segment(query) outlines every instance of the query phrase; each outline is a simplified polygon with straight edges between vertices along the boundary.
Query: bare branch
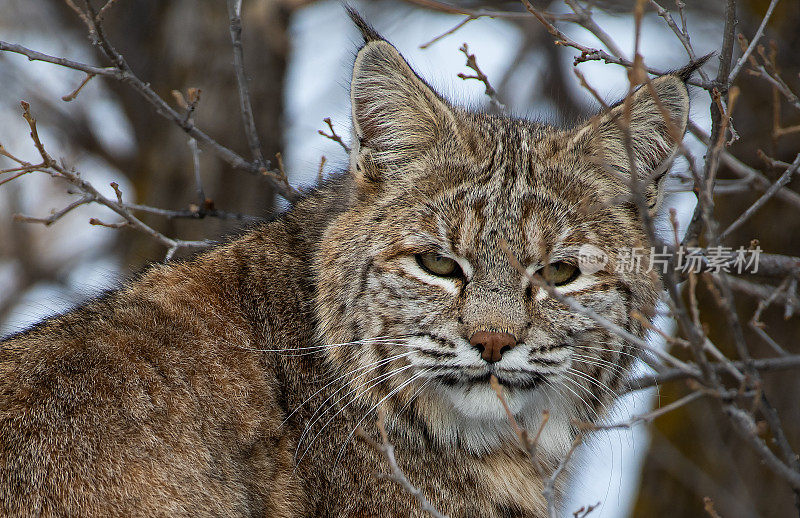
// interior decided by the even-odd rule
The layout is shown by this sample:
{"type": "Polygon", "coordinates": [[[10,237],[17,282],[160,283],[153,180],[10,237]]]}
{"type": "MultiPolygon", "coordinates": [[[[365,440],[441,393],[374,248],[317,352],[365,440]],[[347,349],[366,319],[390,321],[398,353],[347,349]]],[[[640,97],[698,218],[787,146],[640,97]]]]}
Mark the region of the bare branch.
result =
{"type": "Polygon", "coordinates": [[[467,15],[463,20],[453,27],[447,31],[437,36],[425,43],[419,46],[420,49],[426,49],[435,43],[448,36],[454,33],[471,21],[478,19],[478,17],[471,15],[467,15]]]}
{"type": "Polygon", "coordinates": [[[243,48],[241,39],[242,33],[242,23],[241,16],[242,0],[227,0],[230,23],[230,34],[232,43],[234,60],[234,67],[239,93],[241,112],[245,131],[252,158],[256,165],[265,166],[265,161],[261,149],[261,145],[254,119],[250,95],[244,68],[243,48]]]}
{"type": "Polygon", "coordinates": [[[84,86],[96,75],[94,74],[87,74],[83,81],[70,93],[66,95],[62,96],[62,101],[69,102],[75,99],[84,86]]]}
{"type": "Polygon", "coordinates": [[[533,439],[530,439],[528,432],[524,428],[520,427],[509,406],[503,392],[502,387],[495,376],[491,374],[490,381],[490,385],[500,401],[506,414],[507,418],[519,440],[522,447],[528,453],[531,463],[538,468],[539,463],[536,455],[539,439],[546,425],[549,420],[550,414],[548,410],[542,411],[542,420],[533,439]]]}
{"type": "Polygon", "coordinates": [[[478,66],[477,61],[474,54],[470,54],[467,43],[463,43],[459,49],[466,57],[466,66],[474,71],[476,75],[467,75],[463,73],[459,73],[457,76],[463,80],[474,79],[483,83],[485,87],[485,93],[489,98],[493,107],[499,111],[505,111],[505,105],[499,101],[496,90],[492,87],[487,77],[478,66]]]}
{"type": "Polygon", "coordinates": [[[94,200],[89,196],[83,196],[68,205],[62,209],[54,212],[48,218],[39,218],[17,214],[14,215],[15,221],[31,223],[40,223],[48,227],[76,208],[91,202],[94,200]]]}
{"type": "Polygon", "coordinates": [[[573,518],[585,518],[596,509],[600,506],[601,502],[597,502],[596,504],[587,506],[583,506],[577,510],[573,512],[573,518]]]}
{"type": "Polygon", "coordinates": [[[0,51],[12,52],[26,56],[29,61],[41,61],[81,71],[91,75],[98,75],[108,77],[119,80],[123,80],[124,74],[116,68],[110,67],[99,67],[74,61],[64,58],[51,56],[40,52],[29,49],[20,45],[0,41],[0,51]]]}
{"type": "Polygon", "coordinates": [[[757,427],[751,416],[742,410],[732,405],[726,405],[724,409],[726,413],[731,419],[734,430],[754,448],[764,462],[780,477],[795,490],[800,490],[800,473],[783,463],[757,434],[757,427]]]}
{"type": "MultiPolygon", "coordinates": [[[[763,173],[743,163],[727,151],[722,149],[721,156],[721,160],[729,169],[740,177],[753,181],[757,186],[763,190],[767,189],[773,184],[763,173]]],[[[800,194],[799,194],[785,187],[779,190],[776,196],[784,201],[790,203],[800,210],[800,194]]],[[[703,143],[709,146],[710,136],[705,131],[692,121],[689,121],[689,131],[703,143]]]]}
{"type": "Polygon", "coordinates": [[[634,425],[641,423],[650,423],[657,418],[686,405],[707,394],[701,391],[693,391],[687,395],[673,402],[643,414],[634,416],[624,421],[610,424],[580,423],[576,423],[581,429],[588,430],[593,430],[631,429],[634,425]]]}
{"type": "Polygon", "coordinates": [[[710,518],[721,518],[721,516],[717,513],[715,509],[713,500],[710,497],[706,496],[703,498],[704,502],[704,510],[709,514],[710,518]]]}
{"type": "Polygon", "coordinates": [[[783,187],[787,185],[791,180],[793,175],[797,172],[800,167],[800,154],[798,154],[795,160],[792,164],[766,192],[732,223],[720,234],[718,239],[722,241],[743,224],[773,196],[783,187]]]}
{"type": "MultiPolygon", "coordinates": [[[[655,386],[672,381],[690,379],[694,378],[681,369],[667,369],[659,373],[651,375],[644,375],[630,380],[626,392],[635,391],[655,386]]],[[[757,359],[752,360],[752,366],[756,369],[763,372],[769,372],[796,369],[800,367],[800,355],[789,355],[777,358],[757,359]]],[[[716,372],[724,372],[728,367],[720,363],[711,363],[712,369],[716,372]]],[[[733,362],[734,366],[740,370],[744,368],[744,362],[733,362]]]]}
{"type": "Polygon", "coordinates": [[[752,40],[739,59],[728,76],[727,83],[730,86],[735,80],[743,66],[749,58],[752,52],[756,47],[762,36],[775,7],[779,0],[771,0],[764,17],[761,22],[752,40]]]}
{"type": "Polygon", "coordinates": [[[412,485],[396,461],[394,446],[389,442],[387,432],[385,426],[385,412],[379,408],[376,424],[381,437],[381,444],[376,441],[359,426],[356,433],[375,450],[383,455],[388,462],[391,472],[382,476],[391,480],[402,486],[404,490],[415,498],[423,510],[435,518],[445,518],[447,517],[435,509],[425,497],[421,490],[412,485]]]}
{"type": "Polygon", "coordinates": [[[547,503],[548,514],[549,518],[559,518],[556,507],[555,492],[555,485],[559,476],[563,472],[577,447],[582,442],[583,432],[578,432],[572,443],[570,448],[561,460],[552,474],[545,481],[543,491],[543,495],[547,503]]]}
{"type": "Polygon", "coordinates": [[[577,16],[575,23],[585,28],[601,41],[612,54],[623,59],[623,53],[616,44],[609,34],[597,25],[593,18],[589,8],[585,8],[576,0],[565,0],[565,2],[577,16]]]}
{"type": "MultiPolygon", "coordinates": [[[[634,63],[622,57],[612,55],[605,51],[585,46],[567,37],[563,32],[558,29],[538,10],[527,0],[521,0],[530,13],[534,15],[548,30],[550,34],[554,36],[556,45],[572,47],[581,52],[580,55],[575,57],[574,62],[575,65],[588,61],[602,61],[608,64],[614,64],[630,68],[634,67],[634,63]]],[[[645,66],[645,70],[652,75],[659,76],[665,75],[667,71],[660,70],[645,66]]],[[[694,80],[689,80],[687,83],[704,88],[710,87],[707,83],[694,80]]]]}
{"type": "MultiPolygon", "coordinates": [[[[518,11],[506,11],[486,9],[484,8],[472,9],[464,7],[451,5],[437,0],[406,0],[408,3],[435,11],[451,14],[472,16],[476,18],[484,17],[510,19],[517,19],[524,20],[529,17],[526,13],[518,11]]],[[[542,15],[551,20],[570,21],[576,20],[573,15],[565,14],[556,14],[544,12],[542,15]]]]}
{"type": "Polygon", "coordinates": [[[343,148],[345,152],[349,155],[351,151],[350,147],[346,145],[341,136],[336,133],[334,128],[330,117],[323,118],[323,120],[327,125],[331,132],[329,135],[322,130],[318,130],[318,134],[319,134],[339,144],[343,148]]]}
{"type": "MultiPolygon", "coordinates": [[[[669,11],[665,9],[654,0],[650,0],[650,4],[655,8],[659,16],[662,17],[667,25],[673,32],[685,48],[687,54],[692,62],[697,61],[697,56],[691,44],[690,37],[687,31],[682,9],[681,10],[681,17],[683,25],[683,29],[679,28],[669,11]]],[[[700,68],[699,73],[705,82],[709,84],[710,80],[705,72],[700,68]]]]}
{"type": "Polygon", "coordinates": [[[103,68],[44,54],[21,46],[0,41],[0,50],[22,54],[32,60],[42,61],[100,76],[109,77],[123,82],[129,85],[155,107],[156,112],[176,124],[184,131],[199,142],[213,150],[215,154],[235,168],[257,175],[266,177],[281,196],[291,201],[297,199],[299,192],[277,176],[259,164],[248,161],[230,149],[220,144],[180,115],[153,91],[151,87],[136,76],[121,56],[107,42],[103,34],[95,29],[89,31],[98,38],[99,43],[104,49],[115,66],[103,68]]]}
{"type": "MultiPolygon", "coordinates": [[[[104,196],[91,184],[85,180],[77,173],[56,161],[49,155],[39,137],[36,120],[31,113],[28,102],[22,101],[23,115],[30,128],[30,136],[42,159],[42,163],[31,167],[29,172],[38,171],[46,173],[54,177],[63,179],[76,188],[82,194],[81,198],[47,218],[36,218],[28,216],[18,216],[17,221],[41,223],[48,226],[79,206],[89,203],[95,203],[105,206],[121,217],[123,221],[114,223],[104,222],[95,218],[90,219],[90,224],[103,226],[116,229],[124,227],[130,227],[148,235],[169,249],[168,259],[180,248],[202,248],[212,245],[210,241],[187,241],[170,238],[155,230],[134,216],[130,209],[122,200],[122,194],[115,182],[111,184],[115,192],[116,200],[109,199],[104,196]]],[[[12,156],[5,152],[3,156],[12,156]]]]}

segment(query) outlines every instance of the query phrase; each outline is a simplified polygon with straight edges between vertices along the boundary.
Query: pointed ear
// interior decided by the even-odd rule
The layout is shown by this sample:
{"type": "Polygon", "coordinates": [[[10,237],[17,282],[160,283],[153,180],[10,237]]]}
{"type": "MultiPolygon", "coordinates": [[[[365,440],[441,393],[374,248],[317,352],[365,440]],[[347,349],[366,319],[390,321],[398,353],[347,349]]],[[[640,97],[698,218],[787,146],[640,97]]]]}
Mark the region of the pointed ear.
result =
{"type": "MultiPolygon", "coordinates": [[[[646,195],[651,214],[656,211],[661,199],[665,179],[687,127],[689,111],[689,96],[687,87],[683,79],[676,75],[666,75],[651,81],[652,88],[645,84],[637,90],[629,101],[631,150],[639,180],[647,182],[646,195]]],[[[576,133],[575,141],[580,141],[591,157],[604,165],[629,177],[631,173],[631,167],[623,133],[619,125],[625,123],[625,102],[621,102],[609,111],[594,118],[576,133]]]]}
{"type": "Polygon", "coordinates": [[[446,135],[452,134],[455,129],[454,117],[450,107],[417,75],[394,47],[383,39],[369,39],[356,57],[351,84],[351,100],[353,128],[355,136],[350,163],[363,168],[362,173],[375,181],[384,175],[377,170],[391,171],[401,164],[418,156],[446,135]]]}

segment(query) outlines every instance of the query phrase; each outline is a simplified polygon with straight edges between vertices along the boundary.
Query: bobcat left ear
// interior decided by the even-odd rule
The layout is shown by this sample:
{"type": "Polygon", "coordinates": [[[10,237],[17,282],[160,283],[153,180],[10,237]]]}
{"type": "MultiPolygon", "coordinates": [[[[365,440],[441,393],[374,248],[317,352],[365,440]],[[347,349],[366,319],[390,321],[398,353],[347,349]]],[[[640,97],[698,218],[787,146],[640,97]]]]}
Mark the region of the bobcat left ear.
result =
{"type": "Polygon", "coordinates": [[[444,100],[414,72],[398,51],[365,22],[349,7],[348,12],[365,39],[365,44],[358,53],[355,61],[350,88],[352,117],[355,140],[351,154],[351,165],[370,180],[380,180],[403,164],[428,149],[441,138],[454,132],[455,124],[451,109],[444,100]]]}
{"type": "MultiPolygon", "coordinates": [[[[628,102],[630,107],[630,131],[632,154],[639,180],[647,182],[646,195],[651,214],[656,211],[662,197],[664,181],[687,127],[689,112],[689,94],[683,75],[664,75],[651,81],[652,89],[647,85],[641,86],[628,102]],[[669,116],[669,121],[665,120],[664,114],[669,116]]],[[[625,121],[625,103],[621,102],[609,111],[594,118],[576,133],[574,143],[580,142],[592,157],[604,165],[625,175],[631,175],[631,168],[623,134],[619,125],[625,121]]]]}

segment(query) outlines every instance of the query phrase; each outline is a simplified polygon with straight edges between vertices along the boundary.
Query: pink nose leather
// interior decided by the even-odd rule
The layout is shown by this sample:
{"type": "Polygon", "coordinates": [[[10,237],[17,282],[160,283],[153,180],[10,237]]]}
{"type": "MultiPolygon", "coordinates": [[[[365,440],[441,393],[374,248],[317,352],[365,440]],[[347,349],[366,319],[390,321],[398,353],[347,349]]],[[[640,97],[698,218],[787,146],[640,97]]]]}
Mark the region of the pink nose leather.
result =
{"type": "Polygon", "coordinates": [[[486,331],[478,331],[471,336],[470,341],[471,345],[481,351],[481,356],[487,363],[494,363],[498,361],[502,358],[502,354],[512,348],[516,345],[516,339],[513,335],[506,333],[486,331]]]}

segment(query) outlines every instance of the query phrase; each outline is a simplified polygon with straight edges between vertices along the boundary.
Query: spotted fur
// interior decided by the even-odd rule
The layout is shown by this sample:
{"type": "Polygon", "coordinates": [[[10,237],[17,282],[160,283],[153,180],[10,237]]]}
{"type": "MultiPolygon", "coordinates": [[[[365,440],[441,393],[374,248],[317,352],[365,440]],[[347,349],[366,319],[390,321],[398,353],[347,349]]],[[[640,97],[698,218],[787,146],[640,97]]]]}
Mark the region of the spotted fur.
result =
{"type": "MultiPolygon", "coordinates": [[[[631,99],[632,166],[619,125],[623,104],[575,129],[559,129],[522,120],[471,112],[451,105],[417,76],[394,47],[357,18],[366,40],[355,61],[351,88],[354,134],[350,170],[312,191],[276,220],[192,260],[155,267],[117,291],[5,340],[0,347],[0,514],[12,516],[421,516],[419,506],[400,486],[372,474],[387,468],[383,459],[354,435],[358,426],[372,431],[377,409],[383,409],[401,468],[439,510],[454,517],[546,516],[542,475],[558,461],[574,437],[573,420],[597,421],[617,394],[638,351],[584,315],[568,310],[513,266],[501,244],[531,273],[554,261],[574,262],[580,245],[589,243],[612,255],[620,248],[646,246],[647,240],[627,185],[633,172],[647,183],[650,208],[658,203],[659,168],[670,159],[687,123],[688,97],[683,76],[669,75],[652,81],[671,122],[666,123],[648,88],[639,90],[631,99]],[[519,449],[500,402],[488,386],[489,375],[498,377],[519,423],[532,431],[551,412],[540,441],[538,467],[519,449]],[[490,365],[469,342],[476,331],[504,332],[514,336],[518,344],[490,365]],[[424,271],[415,257],[429,252],[456,260],[464,277],[440,277],[424,271]]],[[[556,289],[639,337],[645,330],[630,312],[653,313],[659,281],[641,271],[619,273],[611,265],[556,289]]]]}

